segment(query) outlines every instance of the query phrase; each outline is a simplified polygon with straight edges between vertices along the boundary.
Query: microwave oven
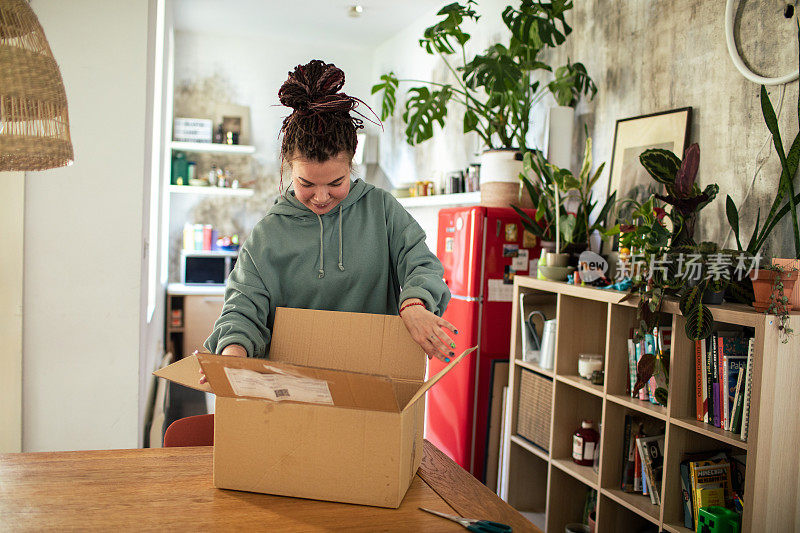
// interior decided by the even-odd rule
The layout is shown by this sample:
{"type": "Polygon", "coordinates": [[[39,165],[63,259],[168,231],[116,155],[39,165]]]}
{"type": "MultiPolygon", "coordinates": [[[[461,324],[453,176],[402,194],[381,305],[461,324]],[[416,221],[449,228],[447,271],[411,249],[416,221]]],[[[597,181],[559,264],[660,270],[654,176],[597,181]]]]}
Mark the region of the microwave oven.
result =
{"type": "Polygon", "coordinates": [[[203,251],[181,250],[181,282],[187,285],[225,285],[227,278],[235,264],[238,252],[232,251],[203,251]]]}

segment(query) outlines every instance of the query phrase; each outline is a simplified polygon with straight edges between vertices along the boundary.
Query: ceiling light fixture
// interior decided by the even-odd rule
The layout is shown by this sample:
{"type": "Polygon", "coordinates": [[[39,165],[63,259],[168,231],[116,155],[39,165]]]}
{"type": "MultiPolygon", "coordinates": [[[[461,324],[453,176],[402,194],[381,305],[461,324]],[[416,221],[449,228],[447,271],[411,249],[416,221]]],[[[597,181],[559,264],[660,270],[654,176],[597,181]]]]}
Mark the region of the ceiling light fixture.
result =
{"type": "Polygon", "coordinates": [[[0,0],[0,92],[0,171],[24,171],[41,170],[68,165],[73,162],[73,148],[70,136],[65,89],[60,72],[38,19],[26,0],[0,0]]]}
{"type": "Polygon", "coordinates": [[[350,17],[357,18],[361,16],[363,14],[364,10],[363,6],[359,4],[355,4],[355,5],[350,6],[348,10],[348,14],[350,17]]]}

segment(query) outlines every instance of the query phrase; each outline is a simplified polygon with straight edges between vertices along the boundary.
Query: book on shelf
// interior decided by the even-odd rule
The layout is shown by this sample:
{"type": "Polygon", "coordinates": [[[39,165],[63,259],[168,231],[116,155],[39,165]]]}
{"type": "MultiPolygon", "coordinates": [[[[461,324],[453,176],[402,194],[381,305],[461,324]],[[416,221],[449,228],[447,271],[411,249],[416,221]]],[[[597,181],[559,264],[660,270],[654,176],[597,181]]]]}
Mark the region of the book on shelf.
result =
{"type": "Polygon", "coordinates": [[[684,528],[692,529],[694,524],[693,517],[693,511],[692,492],[688,460],[685,460],[680,463],[680,473],[682,497],[684,508],[684,528]]]}
{"type": "Polygon", "coordinates": [[[653,328],[652,332],[645,334],[643,339],[638,341],[634,340],[635,332],[632,328],[627,339],[629,374],[629,381],[626,385],[626,390],[632,397],[658,405],[655,393],[658,388],[667,388],[667,377],[666,372],[660,371],[658,366],[651,377],[639,391],[637,395],[632,394],[637,378],[637,366],[643,355],[648,354],[656,355],[661,361],[666,371],[670,355],[672,328],[668,326],[659,326],[653,328]]]}
{"type": "Polygon", "coordinates": [[[717,343],[720,356],[720,366],[721,382],[720,386],[721,418],[721,428],[729,430],[730,426],[731,411],[734,400],[736,384],[739,372],[746,365],[748,346],[748,338],[738,334],[732,334],[719,333],[717,343]]]}
{"type": "Polygon", "coordinates": [[[711,339],[711,378],[711,391],[713,403],[713,412],[710,412],[711,423],[716,427],[720,427],[720,394],[719,385],[720,385],[718,369],[719,369],[719,356],[717,338],[717,334],[712,334],[711,339]]]}
{"type": "Polygon", "coordinates": [[[647,437],[640,437],[636,439],[636,444],[644,466],[644,478],[649,489],[649,493],[652,503],[656,505],[661,505],[660,493],[663,468],[663,451],[665,434],[647,437]]]}
{"type": "Polygon", "coordinates": [[[706,383],[703,377],[703,363],[705,359],[705,353],[704,342],[700,340],[695,340],[695,368],[696,378],[695,382],[696,402],[696,421],[703,422],[706,416],[707,410],[707,400],[706,383]]]}
{"type": "MultiPolygon", "coordinates": [[[[717,456],[704,460],[693,461],[689,463],[693,497],[693,510],[698,510],[704,506],[701,501],[701,497],[704,491],[711,489],[718,489],[722,491],[723,506],[728,507],[732,503],[733,495],[730,472],[730,463],[725,454],[721,452],[721,457],[717,456]]],[[[694,511],[694,529],[697,529],[698,513],[694,511]]],[[[711,492],[707,492],[707,497],[711,497],[711,492]]]]}
{"type": "Polygon", "coordinates": [[[624,424],[621,489],[628,493],[638,493],[650,496],[653,503],[657,503],[656,498],[660,498],[659,488],[660,486],[661,474],[655,474],[656,479],[648,474],[648,463],[643,450],[639,442],[643,444],[658,441],[658,453],[654,452],[651,463],[651,468],[663,470],[663,460],[661,456],[663,451],[664,423],[650,417],[626,414],[624,424]]]}
{"type": "Polygon", "coordinates": [[[748,349],[747,368],[746,367],[745,381],[742,386],[744,387],[744,394],[741,427],[741,438],[744,442],[748,439],[749,425],[750,403],[752,388],[754,352],[755,347],[753,337],[749,341],[748,349]]]}
{"type": "Polygon", "coordinates": [[[737,434],[741,432],[748,402],[747,381],[746,374],[753,356],[749,355],[749,346],[755,341],[752,337],[746,336],[741,332],[716,332],[706,339],[695,342],[695,371],[696,419],[727,431],[737,434]],[[737,387],[741,404],[741,414],[737,418],[737,387]],[[741,380],[739,376],[744,374],[741,380]]]}

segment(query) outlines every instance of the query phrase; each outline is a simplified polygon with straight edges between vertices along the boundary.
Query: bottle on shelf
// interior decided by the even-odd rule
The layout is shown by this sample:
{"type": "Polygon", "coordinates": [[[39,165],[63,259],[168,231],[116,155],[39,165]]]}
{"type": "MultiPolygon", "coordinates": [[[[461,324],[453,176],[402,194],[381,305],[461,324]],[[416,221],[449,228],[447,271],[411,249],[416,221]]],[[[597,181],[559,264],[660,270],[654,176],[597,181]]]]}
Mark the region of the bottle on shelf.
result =
{"type": "Polygon", "coordinates": [[[582,422],[581,428],[577,429],[573,435],[573,447],[572,458],[575,463],[582,466],[593,466],[596,451],[599,438],[597,433],[593,428],[593,421],[587,419],[582,422]]]}
{"type": "Polygon", "coordinates": [[[189,164],[186,159],[186,153],[177,150],[173,155],[171,173],[171,185],[187,185],[189,182],[189,164]]]}

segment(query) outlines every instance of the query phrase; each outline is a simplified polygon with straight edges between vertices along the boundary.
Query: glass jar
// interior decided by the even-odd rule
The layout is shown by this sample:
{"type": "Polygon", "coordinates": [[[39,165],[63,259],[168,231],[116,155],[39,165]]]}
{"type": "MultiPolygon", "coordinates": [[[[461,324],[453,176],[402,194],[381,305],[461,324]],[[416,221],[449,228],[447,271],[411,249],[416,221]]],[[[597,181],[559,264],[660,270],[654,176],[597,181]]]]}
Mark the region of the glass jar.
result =
{"type": "Polygon", "coordinates": [[[590,380],[594,371],[598,371],[603,370],[603,359],[601,355],[597,354],[580,354],[578,362],[578,374],[585,379],[590,380]]]}

